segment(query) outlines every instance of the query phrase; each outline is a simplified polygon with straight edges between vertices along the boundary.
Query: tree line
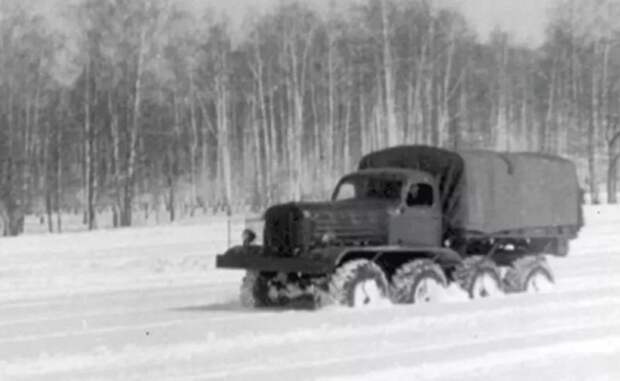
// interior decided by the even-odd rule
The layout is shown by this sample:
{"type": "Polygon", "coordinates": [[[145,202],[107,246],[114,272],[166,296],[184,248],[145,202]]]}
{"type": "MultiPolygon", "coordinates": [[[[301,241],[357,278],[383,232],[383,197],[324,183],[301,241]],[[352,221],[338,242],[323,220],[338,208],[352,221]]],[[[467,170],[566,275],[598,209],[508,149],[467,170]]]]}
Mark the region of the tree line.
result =
{"type": "Polygon", "coordinates": [[[53,17],[16,0],[0,1],[0,208],[5,234],[13,235],[21,232],[24,214],[39,214],[51,231],[61,231],[63,212],[82,213],[85,226],[94,230],[106,210],[114,226],[131,226],[139,216],[163,210],[169,220],[201,212],[255,210],[283,200],[325,198],[339,176],[353,169],[361,155],[389,145],[412,143],[459,149],[529,150],[562,155],[575,161],[592,202],[616,202],[620,136],[620,23],[619,0],[560,1],[550,13],[545,40],[538,48],[520,44],[499,28],[482,42],[461,13],[426,0],[370,0],[318,9],[299,1],[283,1],[267,12],[249,14],[240,30],[212,9],[193,10],[171,0],[82,0],[65,4],[53,17]]]}

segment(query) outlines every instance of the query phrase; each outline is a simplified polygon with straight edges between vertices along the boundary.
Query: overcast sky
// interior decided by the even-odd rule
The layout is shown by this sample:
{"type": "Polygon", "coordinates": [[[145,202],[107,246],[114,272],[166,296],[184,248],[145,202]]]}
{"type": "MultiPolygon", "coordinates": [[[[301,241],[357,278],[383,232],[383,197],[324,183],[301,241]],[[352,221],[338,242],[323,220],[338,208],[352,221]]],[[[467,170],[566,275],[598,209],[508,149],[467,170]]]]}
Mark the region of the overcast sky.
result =
{"type": "Polygon", "coordinates": [[[478,32],[481,37],[485,36],[498,25],[503,29],[512,32],[520,42],[527,42],[535,44],[540,43],[543,37],[549,9],[556,0],[458,0],[459,5],[478,32]]]}
{"type": "MultiPolygon", "coordinates": [[[[525,43],[534,46],[542,42],[549,8],[559,0],[431,0],[438,4],[447,4],[460,8],[478,33],[479,37],[484,40],[497,25],[502,29],[512,33],[516,42],[525,43]]],[[[285,2],[290,0],[175,0],[186,4],[193,8],[199,9],[210,3],[230,15],[238,27],[242,22],[248,13],[268,9],[281,1],[285,2]]],[[[44,13],[52,13],[55,4],[72,0],[22,0],[38,8],[44,13]]],[[[327,9],[330,3],[341,5],[356,1],[367,1],[365,0],[304,0],[308,3],[312,3],[322,9],[327,9]]]]}
{"type": "MultiPolygon", "coordinates": [[[[517,41],[536,45],[543,37],[548,8],[557,0],[435,0],[442,3],[450,3],[460,7],[473,26],[478,32],[479,36],[483,39],[497,26],[514,34],[517,41]]],[[[207,0],[225,10],[238,20],[243,18],[251,8],[262,9],[268,8],[280,0],[207,0]]],[[[324,7],[328,4],[330,0],[305,0],[309,2],[313,2],[318,5],[324,7]]],[[[185,0],[193,2],[204,4],[204,0],[185,0]]],[[[344,0],[331,0],[341,4],[344,0]]]]}

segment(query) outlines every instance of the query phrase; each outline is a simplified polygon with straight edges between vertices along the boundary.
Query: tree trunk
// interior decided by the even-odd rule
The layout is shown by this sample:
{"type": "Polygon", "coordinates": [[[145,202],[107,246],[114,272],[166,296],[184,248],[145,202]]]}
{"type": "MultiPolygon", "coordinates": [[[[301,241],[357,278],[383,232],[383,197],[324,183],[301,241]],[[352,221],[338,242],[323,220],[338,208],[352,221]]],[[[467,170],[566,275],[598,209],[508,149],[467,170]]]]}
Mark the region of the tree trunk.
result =
{"type": "Polygon", "coordinates": [[[385,91],[385,117],[387,124],[384,128],[387,128],[387,143],[389,147],[397,144],[402,140],[396,123],[395,94],[393,78],[393,68],[390,36],[387,4],[387,0],[382,0],[381,5],[383,48],[384,81],[385,91]]]}
{"type": "Polygon", "coordinates": [[[358,73],[359,81],[359,90],[358,88],[359,95],[358,99],[359,105],[359,128],[361,148],[361,154],[363,155],[368,153],[370,149],[369,138],[367,123],[367,117],[366,112],[364,92],[363,83],[363,78],[361,73],[362,72],[358,73]]]}
{"type": "Polygon", "coordinates": [[[501,50],[498,57],[499,69],[497,102],[496,119],[494,133],[494,146],[501,151],[508,151],[510,147],[510,136],[509,132],[507,111],[508,105],[508,82],[506,65],[507,67],[507,50],[506,41],[502,41],[501,50]]]}
{"type": "Polygon", "coordinates": [[[448,134],[450,119],[449,103],[451,96],[451,92],[450,88],[453,64],[453,60],[455,52],[455,46],[454,37],[451,37],[451,40],[449,44],[446,66],[444,75],[442,93],[442,100],[440,105],[438,105],[439,109],[438,136],[438,142],[440,146],[446,146],[448,143],[449,134],[448,134]]]}
{"type": "Polygon", "coordinates": [[[50,172],[51,164],[51,158],[50,149],[52,148],[51,129],[49,123],[46,123],[44,130],[43,166],[45,183],[45,208],[48,231],[52,234],[54,229],[53,222],[53,209],[52,200],[53,188],[52,176],[50,172]]]}
{"type": "Polygon", "coordinates": [[[140,114],[142,90],[142,78],[144,57],[146,48],[145,45],[146,31],[144,28],[141,32],[138,53],[138,58],[136,70],[136,76],[134,86],[134,98],[132,114],[132,119],[129,136],[128,146],[129,152],[124,189],[124,193],[123,208],[121,216],[121,226],[131,226],[132,222],[132,213],[134,193],[136,168],[137,162],[138,138],[140,123],[140,114]]]}
{"type": "Polygon", "coordinates": [[[272,182],[272,170],[274,150],[277,145],[270,133],[269,122],[270,124],[267,108],[265,102],[266,97],[264,79],[264,65],[263,60],[260,54],[260,49],[258,45],[258,41],[256,41],[256,45],[254,50],[257,68],[255,74],[257,84],[256,93],[256,99],[258,103],[260,114],[260,124],[264,145],[264,163],[263,182],[261,190],[260,201],[263,206],[270,202],[269,195],[272,182]]]}
{"type": "Polygon", "coordinates": [[[168,207],[170,222],[174,222],[177,216],[176,209],[177,200],[176,197],[176,190],[179,177],[179,165],[181,125],[180,107],[180,103],[176,94],[173,94],[173,114],[174,116],[172,130],[172,143],[169,149],[168,155],[169,157],[168,162],[169,160],[167,179],[169,195],[168,200],[168,207]]]}
{"type": "MultiPolygon", "coordinates": [[[[63,140],[63,133],[61,124],[57,125],[55,146],[56,150],[55,154],[56,160],[56,166],[55,197],[54,196],[56,215],[57,219],[56,224],[57,232],[62,233],[62,214],[61,216],[62,208],[61,202],[62,198],[63,186],[62,180],[63,174],[62,146],[63,140]]],[[[67,107],[67,102],[68,94],[62,94],[62,101],[63,109],[60,120],[64,120],[67,116],[64,107],[67,107]]]]}
{"type": "Polygon", "coordinates": [[[548,106],[544,126],[544,133],[541,140],[541,150],[545,152],[553,152],[554,143],[552,139],[555,128],[556,100],[556,92],[557,70],[557,63],[555,59],[552,68],[551,81],[549,85],[548,106]]]}
{"type": "Polygon", "coordinates": [[[618,175],[618,162],[620,159],[620,153],[616,153],[617,151],[616,147],[619,145],[620,139],[620,131],[616,131],[609,140],[608,145],[608,160],[607,183],[607,196],[609,204],[614,204],[618,203],[617,187],[618,175]]]}
{"type": "Polygon", "coordinates": [[[93,146],[93,139],[91,115],[91,65],[90,58],[86,64],[85,72],[84,103],[84,165],[85,205],[85,209],[86,225],[89,230],[93,230],[95,227],[94,189],[93,146]]]}
{"type": "MultiPolygon", "coordinates": [[[[421,56],[418,61],[417,74],[415,78],[415,86],[413,94],[412,113],[412,129],[413,127],[412,136],[413,141],[417,144],[424,142],[424,119],[422,107],[422,89],[424,74],[426,63],[426,54],[427,44],[425,42],[422,48],[421,56]]],[[[412,75],[412,81],[413,79],[413,73],[412,75]]]]}
{"type": "Polygon", "coordinates": [[[224,190],[224,194],[226,210],[229,211],[232,209],[232,175],[230,145],[230,131],[228,121],[228,92],[227,75],[225,71],[227,67],[227,62],[226,53],[221,52],[220,63],[220,71],[216,76],[215,82],[216,98],[216,113],[218,140],[218,164],[220,176],[217,177],[223,182],[224,190]]]}
{"type": "Polygon", "coordinates": [[[194,90],[193,77],[190,73],[190,79],[191,94],[189,98],[190,106],[190,114],[191,136],[189,144],[189,156],[190,186],[190,216],[194,216],[197,203],[197,156],[199,145],[199,131],[197,119],[196,110],[194,99],[194,90]]]}
{"type": "Polygon", "coordinates": [[[321,179],[321,181],[316,181],[314,189],[317,192],[323,192],[326,187],[327,179],[323,174],[326,173],[327,168],[323,159],[321,151],[323,140],[320,127],[320,120],[317,102],[317,97],[316,84],[311,82],[310,87],[311,108],[313,119],[313,131],[312,129],[313,137],[313,159],[315,164],[313,174],[316,180],[321,179]]]}
{"type": "MultiPolygon", "coordinates": [[[[251,125],[253,139],[254,165],[256,176],[256,185],[253,196],[257,196],[252,200],[261,205],[263,201],[264,185],[264,181],[263,176],[266,171],[264,170],[262,160],[261,129],[258,122],[259,121],[256,98],[251,101],[252,114],[252,118],[249,122],[251,125]]],[[[259,205],[253,205],[253,207],[257,207],[259,205]]]]}
{"type": "MultiPolygon", "coordinates": [[[[600,203],[598,187],[597,166],[596,157],[599,118],[598,113],[599,104],[598,99],[598,78],[596,74],[597,71],[593,68],[591,75],[592,79],[592,90],[590,106],[590,118],[588,132],[587,154],[588,158],[589,182],[591,201],[594,205],[600,203]]],[[[598,50],[595,44],[595,57],[597,54],[598,50]]]]}
{"type": "MultiPolygon", "coordinates": [[[[269,129],[270,139],[272,143],[272,162],[270,166],[271,175],[268,177],[278,179],[280,175],[280,162],[282,155],[280,154],[278,142],[278,135],[276,125],[275,99],[273,90],[270,90],[268,94],[269,100],[269,129]]],[[[271,185],[268,190],[268,197],[267,202],[270,203],[275,195],[273,187],[271,185]]],[[[272,83],[270,75],[272,73],[268,71],[268,79],[270,79],[268,83],[268,88],[271,88],[272,83]]]]}
{"type": "Polygon", "coordinates": [[[325,140],[327,156],[327,172],[323,172],[329,175],[324,177],[330,177],[335,169],[334,154],[335,156],[335,132],[336,128],[335,123],[335,108],[334,103],[335,93],[333,55],[333,47],[334,41],[331,33],[327,36],[328,42],[327,52],[328,68],[327,67],[328,74],[328,91],[327,104],[328,108],[327,112],[328,116],[327,121],[327,135],[325,140]]]}
{"type": "MultiPolygon", "coordinates": [[[[350,129],[352,109],[353,98],[352,96],[348,96],[345,119],[343,145],[344,143],[343,152],[343,164],[344,170],[343,172],[347,173],[352,170],[351,165],[350,135],[350,129]]],[[[352,88],[349,82],[349,90],[352,94],[352,88]]]]}
{"type": "Polygon", "coordinates": [[[618,162],[620,159],[620,154],[616,154],[614,155],[610,155],[609,162],[607,177],[607,188],[608,204],[618,204],[617,190],[618,170],[618,162]]]}
{"type": "Polygon", "coordinates": [[[112,94],[108,92],[108,110],[110,117],[110,133],[112,149],[112,157],[113,185],[114,189],[113,196],[113,227],[118,228],[121,222],[120,219],[122,212],[122,195],[121,172],[120,142],[119,117],[112,100],[112,94]]]}

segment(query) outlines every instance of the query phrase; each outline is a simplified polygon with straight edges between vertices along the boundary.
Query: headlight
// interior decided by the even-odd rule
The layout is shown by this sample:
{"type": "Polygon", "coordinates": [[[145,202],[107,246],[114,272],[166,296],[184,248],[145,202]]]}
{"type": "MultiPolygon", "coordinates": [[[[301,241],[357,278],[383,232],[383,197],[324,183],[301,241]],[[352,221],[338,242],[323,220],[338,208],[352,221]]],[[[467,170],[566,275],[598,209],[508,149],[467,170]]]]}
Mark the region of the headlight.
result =
{"type": "Polygon", "coordinates": [[[245,229],[242,233],[242,238],[243,246],[248,246],[254,242],[256,238],[256,233],[250,229],[245,229]]]}

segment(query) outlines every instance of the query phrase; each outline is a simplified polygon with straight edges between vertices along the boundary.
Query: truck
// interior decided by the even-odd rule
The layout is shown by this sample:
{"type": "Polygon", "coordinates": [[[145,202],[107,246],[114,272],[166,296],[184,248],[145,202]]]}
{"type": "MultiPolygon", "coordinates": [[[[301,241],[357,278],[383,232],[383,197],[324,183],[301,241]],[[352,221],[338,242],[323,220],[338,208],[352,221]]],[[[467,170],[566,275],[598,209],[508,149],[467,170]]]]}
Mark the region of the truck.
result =
{"type": "Polygon", "coordinates": [[[247,229],[243,231],[241,243],[216,257],[216,268],[247,270],[241,285],[241,304],[247,307],[285,306],[303,302],[312,307],[334,304],[352,307],[361,307],[387,303],[423,303],[441,300],[446,288],[455,284],[471,298],[482,298],[504,293],[545,291],[553,286],[554,278],[546,256],[567,256],[570,240],[576,238],[583,224],[583,199],[575,165],[569,160],[553,155],[528,152],[496,152],[485,150],[453,151],[424,145],[404,145],[372,152],[362,157],[356,171],[346,175],[338,181],[329,202],[291,202],[272,206],[265,211],[262,244],[256,244],[257,232],[247,229]]]}

